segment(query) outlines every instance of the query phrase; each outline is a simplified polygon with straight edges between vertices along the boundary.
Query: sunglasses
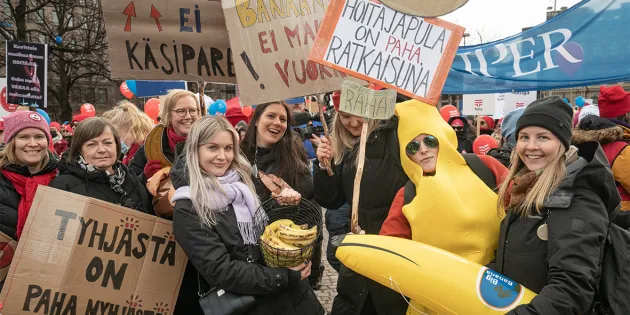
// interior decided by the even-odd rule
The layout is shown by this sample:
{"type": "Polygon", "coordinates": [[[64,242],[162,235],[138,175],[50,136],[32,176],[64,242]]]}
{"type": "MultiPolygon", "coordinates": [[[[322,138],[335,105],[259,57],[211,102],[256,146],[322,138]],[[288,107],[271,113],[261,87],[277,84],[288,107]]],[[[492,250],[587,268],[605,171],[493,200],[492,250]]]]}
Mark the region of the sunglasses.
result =
{"type": "MultiPolygon", "coordinates": [[[[414,155],[419,151],[421,146],[420,141],[416,140],[411,140],[406,147],[406,154],[410,156],[414,155]]],[[[429,135],[422,140],[422,142],[427,148],[434,149],[438,147],[439,145],[439,141],[435,136],[429,135]]]]}
{"type": "Polygon", "coordinates": [[[463,131],[464,129],[463,127],[455,126],[451,127],[456,131],[463,131]]]}

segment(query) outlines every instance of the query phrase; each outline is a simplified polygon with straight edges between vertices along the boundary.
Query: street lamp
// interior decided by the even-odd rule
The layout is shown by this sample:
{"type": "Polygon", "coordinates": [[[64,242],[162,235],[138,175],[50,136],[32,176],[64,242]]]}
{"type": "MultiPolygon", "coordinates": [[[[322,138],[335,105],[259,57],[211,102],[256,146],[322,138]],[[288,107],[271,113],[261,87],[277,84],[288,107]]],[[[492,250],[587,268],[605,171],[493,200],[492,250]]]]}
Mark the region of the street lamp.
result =
{"type": "Polygon", "coordinates": [[[466,45],[466,38],[469,37],[470,37],[470,33],[465,32],[463,35],[464,45],[465,47],[466,45]]]}

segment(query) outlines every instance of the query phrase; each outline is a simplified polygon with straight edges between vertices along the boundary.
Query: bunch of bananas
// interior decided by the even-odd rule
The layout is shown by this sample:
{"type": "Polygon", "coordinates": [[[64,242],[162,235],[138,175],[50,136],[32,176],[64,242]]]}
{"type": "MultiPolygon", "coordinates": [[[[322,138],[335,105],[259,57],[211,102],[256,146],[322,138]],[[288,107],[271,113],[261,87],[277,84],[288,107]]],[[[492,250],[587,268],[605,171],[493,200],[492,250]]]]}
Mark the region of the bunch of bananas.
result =
{"type": "Polygon", "coordinates": [[[317,239],[317,226],[308,229],[308,225],[296,225],[292,220],[282,219],[274,222],[267,226],[261,238],[261,245],[263,256],[268,267],[294,267],[311,259],[313,251],[313,246],[309,246],[317,239]]]}

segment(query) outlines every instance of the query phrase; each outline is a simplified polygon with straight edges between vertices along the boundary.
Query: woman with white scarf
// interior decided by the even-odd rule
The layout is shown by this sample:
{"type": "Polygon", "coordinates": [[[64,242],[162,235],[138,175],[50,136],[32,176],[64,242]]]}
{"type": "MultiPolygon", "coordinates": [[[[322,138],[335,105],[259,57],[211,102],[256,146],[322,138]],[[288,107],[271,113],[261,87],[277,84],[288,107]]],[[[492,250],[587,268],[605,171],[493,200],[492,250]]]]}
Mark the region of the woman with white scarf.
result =
{"type": "Polygon", "coordinates": [[[204,314],[198,303],[198,278],[202,283],[201,287],[215,287],[237,295],[255,295],[257,305],[246,314],[286,314],[315,315],[324,314],[324,310],[306,280],[310,273],[310,263],[294,268],[270,268],[265,266],[258,244],[258,239],[267,223],[267,218],[259,203],[251,178],[251,167],[240,153],[237,133],[226,119],[216,116],[205,116],[194,123],[183,150],[171,172],[171,178],[176,191],[173,200],[175,204],[173,223],[176,239],[188,256],[189,261],[174,314],[204,314]]]}

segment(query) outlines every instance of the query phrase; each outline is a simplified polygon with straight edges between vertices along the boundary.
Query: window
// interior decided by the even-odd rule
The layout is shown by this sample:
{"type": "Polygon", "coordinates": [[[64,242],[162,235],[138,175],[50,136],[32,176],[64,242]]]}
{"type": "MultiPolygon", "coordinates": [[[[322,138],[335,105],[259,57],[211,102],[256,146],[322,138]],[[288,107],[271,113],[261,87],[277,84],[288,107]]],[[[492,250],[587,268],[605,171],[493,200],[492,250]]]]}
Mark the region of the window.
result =
{"type": "Polygon", "coordinates": [[[41,9],[39,11],[31,13],[30,15],[32,19],[32,22],[38,24],[43,24],[44,22],[44,18],[43,20],[44,15],[44,11],[45,10],[41,9]]]}
{"type": "Polygon", "coordinates": [[[108,101],[107,98],[107,89],[103,88],[97,88],[96,91],[96,103],[100,105],[107,105],[108,101]]]}

